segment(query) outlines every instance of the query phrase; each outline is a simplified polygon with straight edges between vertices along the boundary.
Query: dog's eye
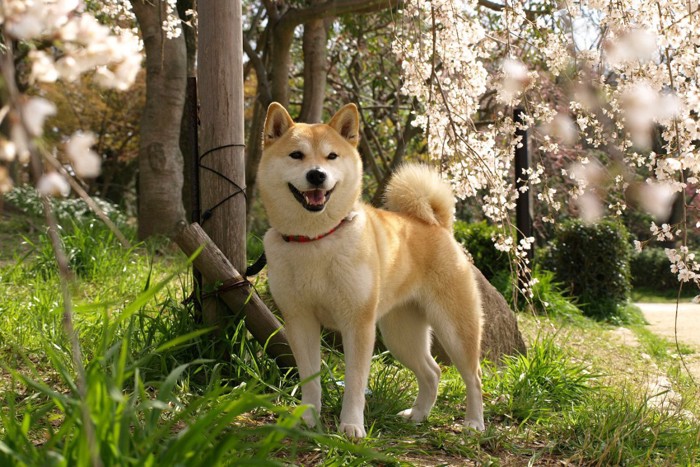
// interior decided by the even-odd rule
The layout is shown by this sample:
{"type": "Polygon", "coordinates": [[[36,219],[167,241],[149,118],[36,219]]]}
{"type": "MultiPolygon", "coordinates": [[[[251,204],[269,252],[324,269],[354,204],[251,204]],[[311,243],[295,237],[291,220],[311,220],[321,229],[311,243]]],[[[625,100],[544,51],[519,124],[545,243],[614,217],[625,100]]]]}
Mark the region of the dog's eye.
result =
{"type": "Polygon", "coordinates": [[[289,154],[289,156],[293,159],[299,160],[303,159],[304,155],[302,152],[298,151],[295,151],[289,154]]]}
{"type": "Polygon", "coordinates": [[[334,160],[338,158],[339,156],[335,153],[331,152],[327,157],[328,160],[334,160]]]}

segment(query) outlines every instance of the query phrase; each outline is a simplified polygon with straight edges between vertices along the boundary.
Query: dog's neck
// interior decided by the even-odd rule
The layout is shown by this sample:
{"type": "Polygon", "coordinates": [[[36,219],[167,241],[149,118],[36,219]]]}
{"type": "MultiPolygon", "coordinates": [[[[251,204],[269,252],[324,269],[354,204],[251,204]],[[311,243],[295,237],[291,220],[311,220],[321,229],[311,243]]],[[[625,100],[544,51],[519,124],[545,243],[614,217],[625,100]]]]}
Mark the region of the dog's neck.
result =
{"type": "Polygon", "coordinates": [[[340,221],[337,225],[327,232],[321,234],[313,237],[302,235],[287,235],[281,234],[283,239],[287,242],[303,243],[307,243],[311,242],[316,241],[329,236],[335,232],[340,228],[347,222],[350,222],[357,214],[357,212],[353,211],[340,221]]]}

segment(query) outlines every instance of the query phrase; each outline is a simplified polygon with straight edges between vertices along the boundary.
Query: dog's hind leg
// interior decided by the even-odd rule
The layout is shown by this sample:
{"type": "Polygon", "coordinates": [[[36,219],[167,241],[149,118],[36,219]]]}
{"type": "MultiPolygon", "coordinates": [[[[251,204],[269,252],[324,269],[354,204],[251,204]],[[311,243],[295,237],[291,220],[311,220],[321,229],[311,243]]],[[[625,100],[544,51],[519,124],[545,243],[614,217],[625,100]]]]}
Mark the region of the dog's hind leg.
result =
{"type": "Polygon", "coordinates": [[[313,316],[301,315],[294,315],[292,319],[288,319],[285,324],[285,330],[298,368],[300,381],[302,382],[302,403],[309,405],[313,408],[305,412],[302,417],[309,427],[315,426],[317,418],[320,414],[321,402],[320,365],[321,361],[320,352],[320,324],[313,316]]]}
{"type": "Polygon", "coordinates": [[[428,316],[438,338],[464,380],[467,391],[467,411],[465,425],[480,431],[484,431],[482,390],[480,360],[481,318],[480,302],[477,295],[462,293],[456,288],[456,293],[439,295],[431,304],[428,316]]]}
{"type": "Polygon", "coordinates": [[[419,391],[412,407],[398,414],[412,421],[420,422],[426,419],[436,400],[441,371],[438,365],[430,354],[430,330],[424,315],[418,310],[410,305],[392,311],[381,319],[378,324],[385,344],[395,358],[408,368],[415,373],[418,383],[419,391]]]}

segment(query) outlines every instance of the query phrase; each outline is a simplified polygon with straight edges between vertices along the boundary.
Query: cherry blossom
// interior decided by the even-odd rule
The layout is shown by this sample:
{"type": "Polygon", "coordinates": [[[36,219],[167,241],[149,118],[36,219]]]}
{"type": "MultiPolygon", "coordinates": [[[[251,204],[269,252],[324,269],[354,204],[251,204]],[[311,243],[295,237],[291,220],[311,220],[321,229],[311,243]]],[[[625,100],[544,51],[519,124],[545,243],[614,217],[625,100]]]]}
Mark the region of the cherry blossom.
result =
{"type": "Polygon", "coordinates": [[[67,197],[70,193],[70,186],[67,180],[63,176],[56,172],[50,172],[43,175],[42,176],[37,183],[36,188],[39,193],[45,196],[51,196],[58,197],[56,196],[67,197]]]}
{"type": "Polygon", "coordinates": [[[46,118],[56,114],[56,106],[51,102],[46,99],[39,97],[31,97],[25,101],[21,108],[21,112],[26,128],[30,135],[35,136],[41,136],[43,133],[43,128],[46,118]]]}
{"type": "Polygon", "coordinates": [[[101,165],[101,159],[98,154],[90,148],[96,143],[96,135],[79,131],[72,135],[66,144],[66,151],[77,176],[90,178],[99,176],[101,165]]]}
{"type": "Polygon", "coordinates": [[[9,171],[4,167],[0,165],[0,194],[9,192],[14,186],[13,182],[9,174],[9,171]]]}
{"type": "MultiPolygon", "coordinates": [[[[517,262],[520,254],[508,228],[517,198],[530,189],[551,213],[541,219],[551,222],[562,206],[573,206],[586,221],[593,222],[606,215],[619,216],[633,203],[653,216],[662,226],[652,223],[649,236],[660,241],[684,241],[685,220],[673,226],[665,222],[677,197],[697,194],[700,177],[700,119],[696,118],[700,102],[700,85],[698,81],[700,32],[700,10],[681,0],[666,0],[642,6],[636,0],[551,3],[553,14],[529,15],[532,2],[510,1],[497,13],[477,6],[477,2],[407,0],[395,38],[394,51],[402,63],[403,92],[421,102],[414,123],[426,130],[430,155],[462,198],[478,196],[483,213],[504,231],[494,239],[497,249],[508,252],[517,262]],[[531,139],[537,142],[535,157],[567,161],[557,170],[574,184],[568,193],[547,188],[547,177],[554,176],[534,161],[531,173],[514,174],[511,162],[515,148],[522,143],[515,135],[515,129],[529,130],[531,139]],[[491,107],[491,122],[477,127],[474,122],[482,111],[482,98],[494,92],[501,104],[491,107]],[[516,105],[525,108],[524,122],[515,124],[512,116],[516,105]],[[516,191],[513,182],[515,178],[528,180],[528,186],[516,191]]],[[[691,262],[674,262],[680,280],[699,281],[691,262]]]]}
{"type": "MultiPolygon", "coordinates": [[[[94,71],[97,83],[105,87],[121,90],[127,89],[134,81],[142,63],[142,45],[136,33],[128,28],[102,25],[86,8],[82,0],[5,0],[0,7],[0,25],[8,38],[23,42],[28,51],[27,57],[30,66],[29,77],[30,84],[39,82],[74,81],[86,72],[94,71]]],[[[42,165],[38,163],[42,153],[36,141],[43,136],[46,119],[56,114],[56,105],[42,97],[25,95],[12,88],[11,103],[0,111],[0,119],[7,117],[9,140],[0,140],[0,162],[11,162],[15,160],[24,165],[34,158],[34,171],[42,165]]],[[[95,135],[77,132],[65,144],[66,154],[78,177],[97,177],[100,171],[101,157],[89,148],[95,143],[95,135]]],[[[68,183],[57,171],[40,176],[36,188],[46,196],[66,196],[71,191],[68,183]]],[[[115,24],[128,24],[134,17],[121,1],[108,0],[95,7],[116,19],[115,24]]],[[[13,184],[5,167],[0,166],[0,189],[5,190],[13,184]]],[[[14,69],[6,64],[3,69],[4,82],[15,83],[14,69]]],[[[13,45],[5,43],[10,51],[13,45]]],[[[175,7],[171,0],[170,7],[175,7]]]]}

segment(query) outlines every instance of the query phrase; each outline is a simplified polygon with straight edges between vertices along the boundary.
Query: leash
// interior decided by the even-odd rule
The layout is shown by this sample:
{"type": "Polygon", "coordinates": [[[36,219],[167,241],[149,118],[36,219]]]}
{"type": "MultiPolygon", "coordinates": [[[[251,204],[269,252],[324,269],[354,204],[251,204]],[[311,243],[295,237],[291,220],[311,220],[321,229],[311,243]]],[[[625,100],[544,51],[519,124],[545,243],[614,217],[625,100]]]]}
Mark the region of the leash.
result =
{"type": "Polygon", "coordinates": [[[264,250],[260,256],[252,265],[248,266],[244,274],[246,278],[247,277],[255,276],[266,266],[267,262],[266,256],[264,250]]]}

